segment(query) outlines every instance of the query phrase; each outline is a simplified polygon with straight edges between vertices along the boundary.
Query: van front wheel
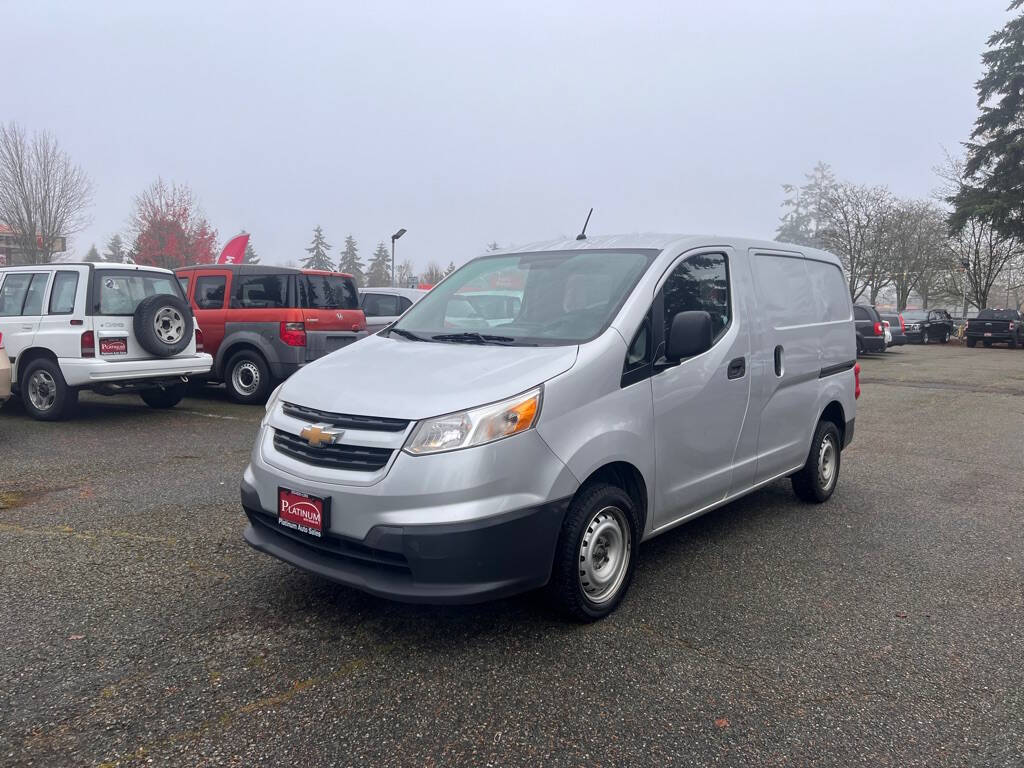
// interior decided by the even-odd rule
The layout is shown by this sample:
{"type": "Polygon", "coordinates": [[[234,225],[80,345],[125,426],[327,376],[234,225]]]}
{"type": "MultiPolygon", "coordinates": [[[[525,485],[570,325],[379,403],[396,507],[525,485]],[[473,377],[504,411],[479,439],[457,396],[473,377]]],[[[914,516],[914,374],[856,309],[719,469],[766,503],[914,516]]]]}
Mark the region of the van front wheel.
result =
{"type": "Polygon", "coordinates": [[[840,467],[841,446],[839,432],[835,424],[829,421],[821,420],[816,428],[807,460],[803,468],[790,478],[794,492],[803,501],[814,503],[822,503],[830,498],[837,484],[840,467]]]}
{"type": "Polygon", "coordinates": [[[634,570],[634,557],[638,542],[638,522],[634,502],[623,490],[615,486],[601,483],[591,486],[582,491],[569,507],[556,550],[551,581],[548,586],[549,594],[558,607],[574,619],[589,622],[605,617],[615,609],[628,589],[634,570]]]}

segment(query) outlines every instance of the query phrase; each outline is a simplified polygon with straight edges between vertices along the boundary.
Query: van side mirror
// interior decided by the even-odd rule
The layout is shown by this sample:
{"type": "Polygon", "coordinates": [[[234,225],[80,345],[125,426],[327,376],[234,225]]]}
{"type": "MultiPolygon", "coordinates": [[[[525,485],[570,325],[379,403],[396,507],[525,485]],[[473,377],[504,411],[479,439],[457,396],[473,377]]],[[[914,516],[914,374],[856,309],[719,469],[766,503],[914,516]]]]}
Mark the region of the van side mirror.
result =
{"type": "Polygon", "coordinates": [[[711,317],[707,311],[684,311],[676,314],[673,318],[666,347],[666,359],[670,362],[674,363],[686,358],[698,355],[710,349],[713,344],[713,331],[711,317]]]}

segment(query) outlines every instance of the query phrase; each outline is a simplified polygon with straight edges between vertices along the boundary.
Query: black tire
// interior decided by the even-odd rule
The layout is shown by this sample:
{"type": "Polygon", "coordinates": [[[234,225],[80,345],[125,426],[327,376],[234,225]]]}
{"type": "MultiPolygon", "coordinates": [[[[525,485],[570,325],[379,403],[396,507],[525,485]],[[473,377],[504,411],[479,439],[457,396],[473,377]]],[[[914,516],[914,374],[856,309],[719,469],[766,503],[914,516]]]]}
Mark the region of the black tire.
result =
{"type": "Polygon", "coordinates": [[[627,592],[633,576],[639,537],[639,523],[634,501],[619,487],[602,482],[583,488],[572,502],[566,515],[555,553],[551,579],[547,588],[550,599],[565,614],[578,621],[591,622],[602,618],[614,611],[627,592]],[[612,583],[607,586],[607,594],[601,594],[600,587],[591,579],[605,567],[609,567],[612,583]],[[596,566],[589,557],[610,557],[614,558],[596,566]],[[586,550],[586,557],[580,554],[586,550]]]}
{"type": "Polygon", "coordinates": [[[941,339],[941,343],[943,344],[947,344],[949,342],[950,338],[950,333],[947,329],[943,335],[941,339]]]}
{"type": "Polygon", "coordinates": [[[838,429],[833,422],[821,420],[816,428],[809,453],[804,467],[791,477],[793,490],[801,500],[811,503],[823,503],[831,497],[837,485],[841,463],[841,443],[838,429]],[[830,472],[820,471],[827,462],[831,467],[830,472]],[[831,441],[831,448],[825,448],[825,441],[831,441]]]}
{"type": "Polygon", "coordinates": [[[975,347],[977,343],[977,339],[968,338],[966,343],[968,347],[973,348],[975,347]]]}
{"type": "Polygon", "coordinates": [[[261,354],[251,350],[243,350],[233,355],[229,360],[224,371],[224,379],[229,397],[235,402],[243,404],[259,404],[265,402],[273,387],[269,366],[261,354]]]}
{"type": "Polygon", "coordinates": [[[44,421],[56,421],[73,415],[78,399],[78,390],[67,385],[57,363],[47,359],[37,359],[29,363],[20,380],[20,390],[25,409],[33,418],[44,421]]]}
{"type": "Polygon", "coordinates": [[[159,357],[169,357],[179,354],[189,346],[195,334],[192,312],[188,304],[176,296],[168,294],[162,294],[145,298],[138,305],[133,316],[133,328],[136,339],[145,351],[159,357]]]}
{"type": "Polygon", "coordinates": [[[989,341],[983,341],[983,346],[986,348],[991,348],[993,342],[989,341]]]}
{"type": "Polygon", "coordinates": [[[139,394],[142,399],[149,407],[157,409],[167,409],[172,408],[178,404],[186,395],[186,384],[182,383],[167,387],[154,387],[140,391],[139,394]]]}
{"type": "Polygon", "coordinates": [[[1016,349],[1018,345],[1017,340],[1014,338],[1009,340],[1008,344],[1008,348],[1011,349],[1016,349]]]}
{"type": "Polygon", "coordinates": [[[921,338],[921,343],[925,345],[929,344],[928,332],[922,329],[921,338]]]}

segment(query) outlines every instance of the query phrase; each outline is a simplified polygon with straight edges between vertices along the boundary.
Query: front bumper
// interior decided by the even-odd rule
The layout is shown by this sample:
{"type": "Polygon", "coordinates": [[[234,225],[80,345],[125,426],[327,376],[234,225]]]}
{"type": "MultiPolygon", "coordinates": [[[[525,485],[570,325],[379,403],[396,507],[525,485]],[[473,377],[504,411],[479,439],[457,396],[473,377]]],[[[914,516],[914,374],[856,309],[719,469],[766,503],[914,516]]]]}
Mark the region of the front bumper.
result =
{"type": "Polygon", "coordinates": [[[549,581],[555,548],[569,499],[559,500],[481,520],[469,522],[412,526],[376,525],[360,540],[329,533],[316,541],[277,524],[276,514],[262,508],[256,490],[243,481],[241,492],[243,508],[250,521],[243,536],[252,548],[327,579],[377,596],[407,602],[442,604],[473,603],[507,596],[542,586],[549,581]]]}
{"type": "Polygon", "coordinates": [[[192,356],[127,360],[109,360],[97,358],[59,358],[59,365],[67,385],[74,387],[129,381],[151,378],[172,378],[182,376],[201,376],[209,373],[213,364],[213,358],[207,353],[198,353],[192,356]]]}

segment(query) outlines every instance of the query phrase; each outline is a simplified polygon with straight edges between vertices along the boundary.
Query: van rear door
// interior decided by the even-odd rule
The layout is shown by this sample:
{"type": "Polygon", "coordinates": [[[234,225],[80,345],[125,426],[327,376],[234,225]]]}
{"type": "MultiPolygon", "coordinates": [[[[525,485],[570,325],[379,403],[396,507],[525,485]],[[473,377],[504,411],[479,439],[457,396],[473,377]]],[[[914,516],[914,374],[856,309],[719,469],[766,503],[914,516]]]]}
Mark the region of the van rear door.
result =
{"type": "Polygon", "coordinates": [[[299,302],[307,337],[307,360],[311,361],[345,346],[365,335],[366,325],[365,317],[359,306],[359,298],[355,284],[351,277],[343,274],[313,271],[306,271],[296,276],[299,302]]]}

